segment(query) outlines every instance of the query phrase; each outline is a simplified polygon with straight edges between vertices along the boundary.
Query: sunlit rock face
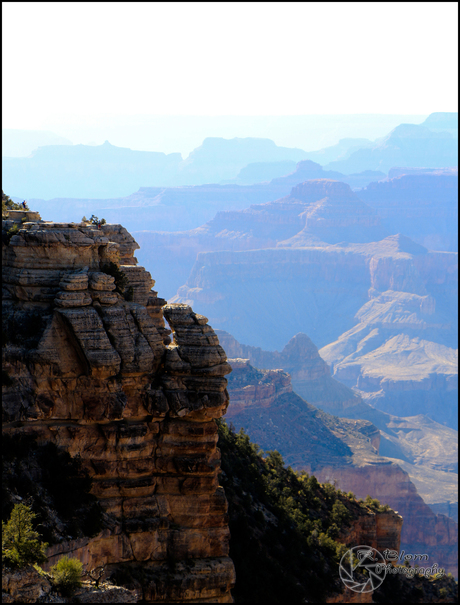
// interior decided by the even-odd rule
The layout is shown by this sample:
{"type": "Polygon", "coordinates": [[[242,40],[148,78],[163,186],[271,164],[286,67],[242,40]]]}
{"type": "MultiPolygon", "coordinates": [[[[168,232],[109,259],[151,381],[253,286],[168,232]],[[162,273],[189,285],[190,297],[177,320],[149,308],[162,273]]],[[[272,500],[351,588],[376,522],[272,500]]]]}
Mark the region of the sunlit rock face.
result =
{"type": "Polygon", "coordinates": [[[142,590],[145,601],[230,602],[235,569],[228,555],[229,537],[226,496],[218,485],[220,455],[217,446],[217,428],[214,420],[225,413],[228,403],[225,375],[232,371],[217,338],[205,317],[195,314],[188,305],[168,305],[151,289],[155,282],[133,257],[137,244],[122,226],[42,222],[35,213],[15,212],[3,224],[3,318],[7,344],[3,349],[3,365],[12,383],[4,389],[3,410],[4,431],[15,435],[32,433],[41,442],[52,442],[80,459],[93,480],[92,493],[97,496],[105,512],[105,527],[95,538],[64,541],[47,549],[51,566],[62,553],[72,554],[91,567],[103,564],[108,572],[122,565],[144,565],[142,590]],[[122,289],[117,276],[106,272],[113,262],[127,279],[122,289]],[[8,230],[17,225],[16,235],[8,230]],[[165,328],[165,317],[171,329],[165,328]]]}

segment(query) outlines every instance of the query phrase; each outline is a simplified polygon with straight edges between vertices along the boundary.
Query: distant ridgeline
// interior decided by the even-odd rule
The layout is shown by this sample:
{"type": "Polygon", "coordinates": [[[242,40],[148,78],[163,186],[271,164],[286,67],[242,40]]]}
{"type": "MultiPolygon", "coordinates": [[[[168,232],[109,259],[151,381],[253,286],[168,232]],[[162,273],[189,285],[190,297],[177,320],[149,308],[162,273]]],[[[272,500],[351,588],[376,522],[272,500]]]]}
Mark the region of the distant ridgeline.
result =
{"type": "MultiPolygon", "coordinates": [[[[131,195],[142,187],[169,187],[216,184],[251,185],[272,180],[292,173],[299,161],[309,160],[326,167],[325,178],[339,178],[354,188],[362,188],[372,181],[383,178],[394,167],[437,168],[458,166],[458,114],[432,114],[422,125],[401,124],[384,137],[375,141],[359,138],[341,139],[337,145],[316,151],[307,152],[301,149],[278,146],[270,139],[248,137],[228,139],[213,137],[207,138],[183,160],[181,153],[168,153],[139,151],[114,146],[107,141],[102,145],[72,145],[65,141],[60,144],[39,146],[27,157],[2,157],[4,187],[14,196],[47,200],[54,198],[115,199],[131,195]]],[[[72,216],[58,216],[62,220],[72,220],[72,216]]],[[[36,206],[43,213],[44,208],[36,206]]]]}

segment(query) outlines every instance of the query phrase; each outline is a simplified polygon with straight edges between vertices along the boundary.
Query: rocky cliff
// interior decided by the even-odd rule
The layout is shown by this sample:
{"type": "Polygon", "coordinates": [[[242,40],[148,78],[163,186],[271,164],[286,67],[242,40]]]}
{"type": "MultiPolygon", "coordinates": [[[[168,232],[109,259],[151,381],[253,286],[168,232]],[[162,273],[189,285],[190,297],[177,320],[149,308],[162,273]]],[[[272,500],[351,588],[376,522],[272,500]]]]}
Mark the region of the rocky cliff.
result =
{"type": "Polygon", "coordinates": [[[3,366],[6,373],[3,403],[3,431],[15,437],[27,434],[41,443],[50,442],[78,457],[92,479],[92,493],[97,496],[104,512],[104,528],[93,538],[62,536],[48,551],[50,565],[64,553],[80,558],[88,566],[104,565],[108,573],[142,565],[141,591],[144,601],[193,602],[230,602],[234,575],[233,563],[228,556],[229,538],[226,498],[218,484],[219,456],[215,418],[221,417],[228,405],[225,375],[232,371],[208,321],[186,305],[168,305],[151,290],[154,283],[149,273],[135,264],[136,241],[119,225],[104,225],[98,229],[89,224],[41,222],[36,213],[11,212],[3,225],[3,327],[4,333],[3,366]],[[164,317],[171,329],[165,328],[164,317]]]}

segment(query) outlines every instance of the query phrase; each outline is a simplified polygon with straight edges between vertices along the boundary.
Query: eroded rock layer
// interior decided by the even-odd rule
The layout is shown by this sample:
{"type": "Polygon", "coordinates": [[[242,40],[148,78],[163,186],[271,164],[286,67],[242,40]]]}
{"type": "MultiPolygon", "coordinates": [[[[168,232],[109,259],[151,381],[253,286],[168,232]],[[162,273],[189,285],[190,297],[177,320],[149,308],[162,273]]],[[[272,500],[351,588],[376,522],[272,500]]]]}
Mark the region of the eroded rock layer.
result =
{"type": "Polygon", "coordinates": [[[14,435],[32,434],[41,442],[52,442],[79,458],[92,479],[92,493],[98,497],[105,514],[105,527],[94,539],[63,540],[48,549],[50,566],[64,553],[77,557],[89,566],[103,565],[109,570],[143,563],[142,597],[146,601],[189,602],[230,602],[235,569],[228,555],[229,539],[226,498],[218,483],[220,461],[215,420],[224,414],[228,404],[225,375],[231,371],[224,352],[206,318],[194,313],[188,305],[168,305],[151,290],[154,283],[149,273],[136,265],[134,250],[139,246],[123,227],[116,225],[62,224],[41,221],[35,213],[12,213],[3,226],[3,313],[6,344],[2,353],[9,384],[4,391],[3,411],[4,431],[14,435]],[[164,324],[165,317],[173,332],[173,343],[164,324]],[[123,289],[114,265],[124,274],[123,289]]]}

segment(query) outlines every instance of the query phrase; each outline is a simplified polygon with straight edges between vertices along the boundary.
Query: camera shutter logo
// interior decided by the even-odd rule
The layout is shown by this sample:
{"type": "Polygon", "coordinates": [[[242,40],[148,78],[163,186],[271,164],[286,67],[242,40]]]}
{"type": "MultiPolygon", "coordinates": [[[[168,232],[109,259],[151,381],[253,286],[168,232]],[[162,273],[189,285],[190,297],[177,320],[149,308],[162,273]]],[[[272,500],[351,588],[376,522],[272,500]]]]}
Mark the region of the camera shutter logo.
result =
{"type": "Polygon", "coordinates": [[[340,561],[339,570],[340,577],[345,585],[351,590],[355,592],[362,593],[372,592],[381,585],[387,573],[386,566],[386,562],[381,553],[374,548],[364,545],[360,545],[352,548],[345,553],[340,561]],[[362,576],[364,570],[367,570],[367,578],[362,576]],[[359,573],[362,577],[357,577],[359,573]]]}

